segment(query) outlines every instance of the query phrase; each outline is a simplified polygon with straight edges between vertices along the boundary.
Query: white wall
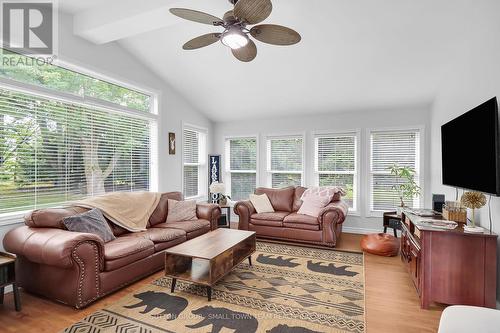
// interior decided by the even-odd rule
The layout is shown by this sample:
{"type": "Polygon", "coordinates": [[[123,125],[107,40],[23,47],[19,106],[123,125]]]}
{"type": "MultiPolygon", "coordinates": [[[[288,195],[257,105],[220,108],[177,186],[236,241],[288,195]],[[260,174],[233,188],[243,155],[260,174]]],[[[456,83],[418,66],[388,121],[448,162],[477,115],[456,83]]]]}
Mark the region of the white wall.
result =
{"type": "MultiPolygon", "coordinates": [[[[347,112],[325,114],[303,117],[284,117],[273,119],[263,119],[216,123],[214,129],[214,150],[220,154],[224,155],[224,141],[226,136],[251,135],[259,134],[259,165],[258,186],[266,186],[265,136],[279,134],[305,134],[305,186],[310,186],[314,184],[313,150],[314,146],[313,131],[343,131],[361,130],[360,149],[361,160],[360,171],[360,216],[348,216],[344,225],[344,231],[364,233],[382,230],[382,218],[368,217],[365,208],[368,203],[365,172],[367,165],[365,154],[367,150],[367,129],[378,129],[404,127],[413,127],[422,126],[427,130],[430,126],[430,103],[417,106],[405,106],[388,108],[383,110],[363,110],[347,112]]],[[[424,161],[423,165],[424,179],[429,180],[429,131],[424,129],[424,161]]],[[[423,192],[425,197],[429,197],[429,182],[425,181],[423,185],[423,192]]]]}
{"type": "MultiPolygon", "coordinates": [[[[451,59],[447,74],[443,79],[440,90],[433,107],[431,122],[431,138],[432,142],[431,159],[431,190],[436,193],[445,193],[448,199],[455,200],[455,189],[447,186],[442,186],[441,167],[441,142],[440,129],[441,125],[489,99],[494,96],[500,97],[500,23],[498,16],[500,9],[500,2],[496,0],[485,1],[475,2],[474,10],[470,13],[470,17],[464,23],[468,32],[463,35],[463,47],[459,50],[455,59],[451,59]]],[[[491,205],[493,221],[493,229],[494,233],[500,233],[500,198],[494,197],[491,201],[491,205]]],[[[488,228],[489,223],[487,207],[483,207],[476,217],[482,226],[488,228]]],[[[474,151],[468,150],[464,148],[464,159],[469,163],[474,163],[474,151]]],[[[497,284],[497,299],[500,299],[500,274],[496,274],[499,278],[497,284]]],[[[500,251],[498,255],[500,267],[500,251]]]]}
{"type": "MultiPolygon", "coordinates": [[[[59,59],[77,66],[99,73],[108,77],[148,89],[152,89],[159,94],[158,152],[159,156],[158,166],[159,191],[167,191],[182,190],[182,161],[181,157],[182,133],[182,123],[184,122],[203,127],[208,129],[209,137],[207,146],[209,152],[211,151],[213,126],[212,122],[186,102],[176,91],[142,64],[127,51],[115,43],[103,45],[96,45],[73,35],[73,29],[72,18],[65,14],[60,13],[59,32],[59,59]],[[168,155],[168,132],[175,132],[177,140],[177,155],[168,155]]],[[[20,225],[22,221],[11,221],[17,224],[0,225],[0,239],[3,239],[4,234],[13,227],[20,225]]]]}

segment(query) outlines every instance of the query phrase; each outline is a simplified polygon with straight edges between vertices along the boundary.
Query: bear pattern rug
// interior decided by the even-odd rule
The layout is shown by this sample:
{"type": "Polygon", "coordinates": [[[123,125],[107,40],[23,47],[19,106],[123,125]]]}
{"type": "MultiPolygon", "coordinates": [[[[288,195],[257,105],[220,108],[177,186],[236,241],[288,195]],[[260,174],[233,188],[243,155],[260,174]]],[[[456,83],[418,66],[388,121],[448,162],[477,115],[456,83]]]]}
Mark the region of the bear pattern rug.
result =
{"type": "Polygon", "coordinates": [[[112,305],[94,313],[65,329],[63,333],[106,333],[117,332],[158,333],[162,332],[177,333],[183,332],[224,333],[228,332],[243,333],[278,333],[365,332],[363,254],[270,243],[258,242],[252,266],[245,260],[213,287],[212,301],[207,301],[206,287],[178,280],[175,292],[170,293],[171,279],[166,277],[158,279],[125,297],[112,305]]]}

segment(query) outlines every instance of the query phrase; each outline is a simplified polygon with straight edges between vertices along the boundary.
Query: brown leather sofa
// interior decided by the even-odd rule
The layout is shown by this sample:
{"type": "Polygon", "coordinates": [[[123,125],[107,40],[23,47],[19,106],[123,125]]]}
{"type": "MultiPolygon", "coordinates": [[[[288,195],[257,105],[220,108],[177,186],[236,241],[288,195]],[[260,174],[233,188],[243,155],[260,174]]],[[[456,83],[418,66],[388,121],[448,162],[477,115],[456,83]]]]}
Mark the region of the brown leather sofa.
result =
{"type": "Polygon", "coordinates": [[[197,204],[197,220],[165,223],[168,211],[168,199],[182,200],[182,193],[178,192],[162,193],[160,201],[150,218],[146,231],[131,233],[109,222],[116,239],[106,243],[98,236],[92,234],[66,231],[62,222],[62,218],[83,212],[88,209],[77,207],[35,210],[25,218],[25,226],[19,227],[8,232],[3,241],[6,250],[17,255],[16,278],[19,286],[30,292],[79,308],[85,307],[96,300],[135,281],[164,268],[164,250],[215,229],[221,213],[218,205],[208,204],[197,204]]]}
{"type": "Polygon", "coordinates": [[[234,211],[239,217],[239,229],[246,230],[255,231],[260,238],[265,238],[306,243],[330,247],[334,247],[341,234],[342,226],[348,211],[348,205],[341,199],[340,195],[336,195],[332,200],[320,213],[317,217],[299,214],[297,212],[302,204],[301,197],[306,188],[302,187],[289,187],[282,189],[256,188],[255,194],[267,194],[275,211],[274,213],[257,213],[250,201],[240,201],[234,206],[234,211]]]}

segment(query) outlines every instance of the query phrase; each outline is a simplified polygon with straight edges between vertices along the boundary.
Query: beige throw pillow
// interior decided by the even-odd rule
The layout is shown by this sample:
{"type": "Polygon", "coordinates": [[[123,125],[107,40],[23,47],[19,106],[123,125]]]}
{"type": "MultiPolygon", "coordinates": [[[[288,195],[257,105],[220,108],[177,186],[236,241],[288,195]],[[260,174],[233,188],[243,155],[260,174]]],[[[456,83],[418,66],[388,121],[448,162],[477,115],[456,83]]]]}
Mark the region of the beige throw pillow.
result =
{"type": "Polygon", "coordinates": [[[193,220],[197,220],[196,209],[196,200],[175,201],[177,200],[168,199],[168,213],[167,217],[166,222],[172,222],[193,220]]]}
{"type": "Polygon", "coordinates": [[[265,213],[274,212],[274,209],[270,202],[269,198],[268,198],[267,194],[258,195],[252,194],[250,196],[250,200],[252,204],[257,212],[258,213],[265,213]]]}

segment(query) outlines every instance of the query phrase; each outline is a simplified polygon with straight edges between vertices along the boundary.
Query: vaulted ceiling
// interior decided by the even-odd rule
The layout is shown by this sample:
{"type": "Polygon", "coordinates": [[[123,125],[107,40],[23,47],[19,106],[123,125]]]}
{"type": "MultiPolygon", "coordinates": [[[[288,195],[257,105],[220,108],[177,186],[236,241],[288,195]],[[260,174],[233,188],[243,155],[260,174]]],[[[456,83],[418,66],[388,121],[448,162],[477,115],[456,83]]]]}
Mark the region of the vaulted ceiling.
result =
{"type": "Polygon", "coordinates": [[[196,107],[214,121],[220,121],[258,117],[364,110],[428,103],[434,98],[442,75],[457,53],[464,51],[464,36],[471,36],[470,29],[479,18],[470,14],[480,1],[454,0],[355,0],[273,0],[273,12],[265,22],[281,24],[293,28],[302,35],[302,41],[295,46],[280,47],[257,42],[258,57],[250,63],[242,63],[232,57],[229,49],[219,43],[197,50],[185,51],[180,47],[189,39],[210,32],[216,32],[222,29],[179,19],[168,12],[170,7],[182,7],[196,9],[221,17],[232,5],[226,0],[147,0],[61,0],[60,8],[74,15],[74,33],[97,44],[117,42],[169,83],[196,107]]]}

